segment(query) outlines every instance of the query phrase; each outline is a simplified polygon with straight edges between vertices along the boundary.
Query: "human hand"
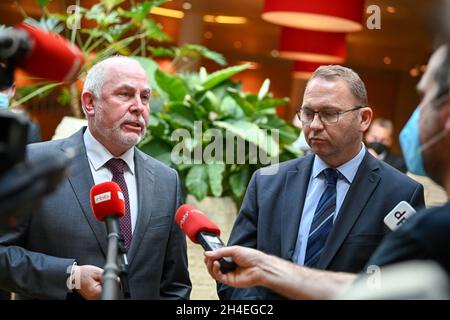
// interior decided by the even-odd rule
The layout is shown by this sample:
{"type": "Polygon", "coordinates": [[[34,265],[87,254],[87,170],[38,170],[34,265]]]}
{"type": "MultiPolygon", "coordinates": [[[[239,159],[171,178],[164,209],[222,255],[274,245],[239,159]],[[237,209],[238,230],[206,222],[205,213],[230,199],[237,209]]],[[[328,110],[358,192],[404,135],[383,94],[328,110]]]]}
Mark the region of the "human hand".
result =
{"type": "Polygon", "coordinates": [[[73,272],[75,278],[74,280],[76,284],[75,288],[79,294],[83,296],[86,300],[92,300],[99,299],[102,289],[101,285],[102,281],[103,269],[92,265],[85,265],[79,266],[75,265],[73,272]]]}
{"type": "Polygon", "coordinates": [[[206,266],[210,275],[218,281],[227,285],[239,288],[246,288],[263,284],[264,280],[264,262],[269,256],[260,251],[254,249],[238,246],[234,246],[230,247],[226,247],[212,251],[207,251],[204,253],[206,266]],[[220,270],[220,264],[218,260],[223,257],[231,257],[238,267],[233,271],[223,274],[220,270]]]}

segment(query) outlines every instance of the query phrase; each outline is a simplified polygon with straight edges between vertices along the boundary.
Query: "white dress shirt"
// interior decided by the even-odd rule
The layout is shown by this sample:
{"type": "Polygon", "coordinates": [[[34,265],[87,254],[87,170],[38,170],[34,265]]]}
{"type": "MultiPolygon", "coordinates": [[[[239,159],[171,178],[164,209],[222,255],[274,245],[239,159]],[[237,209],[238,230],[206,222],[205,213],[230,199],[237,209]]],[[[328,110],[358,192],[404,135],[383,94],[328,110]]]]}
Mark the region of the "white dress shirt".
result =
{"type": "Polygon", "coordinates": [[[118,157],[115,157],[97,140],[93,136],[87,127],[83,137],[90,168],[95,184],[98,184],[103,182],[112,180],[113,175],[109,169],[104,165],[112,158],[119,158],[124,160],[126,164],[124,172],[124,176],[127,186],[130,205],[132,232],[134,232],[138,211],[138,199],[136,178],[135,174],[134,153],[134,146],[118,157]]]}
{"type": "MultiPolygon", "coordinates": [[[[321,174],[323,170],[330,167],[321,159],[316,154],[314,161],[306,195],[295,249],[293,257],[293,262],[303,265],[305,257],[306,250],[310,229],[316,208],[321,197],[326,188],[326,182],[325,177],[321,174]]],[[[365,146],[361,143],[361,148],[358,154],[352,159],[337,168],[339,175],[336,188],[336,208],[333,219],[335,221],[349,188],[364,157],[366,152],[365,146]]]]}

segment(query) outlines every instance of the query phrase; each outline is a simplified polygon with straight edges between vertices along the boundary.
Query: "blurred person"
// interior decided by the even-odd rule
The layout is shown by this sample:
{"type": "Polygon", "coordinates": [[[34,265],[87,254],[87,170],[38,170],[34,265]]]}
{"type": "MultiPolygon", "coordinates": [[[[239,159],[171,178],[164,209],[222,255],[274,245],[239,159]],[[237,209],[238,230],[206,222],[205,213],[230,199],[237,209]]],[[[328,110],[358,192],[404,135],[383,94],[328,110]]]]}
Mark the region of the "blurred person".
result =
{"type": "MultiPolygon", "coordinates": [[[[368,106],[367,95],[364,83],[353,70],[340,66],[321,66],[313,74],[306,86],[302,105],[298,112],[306,139],[314,154],[279,164],[276,175],[265,175],[262,170],[256,171],[250,182],[239,214],[234,225],[228,245],[239,245],[257,249],[307,267],[337,271],[357,272],[361,270],[388,230],[382,219],[401,201],[407,201],[417,209],[424,206],[423,189],[421,185],[371,155],[362,143],[363,133],[369,128],[373,112],[368,106]]],[[[265,288],[236,289],[223,285],[218,288],[219,297],[223,299],[275,299],[280,297],[265,288]]]]}
{"type": "Polygon", "coordinates": [[[393,141],[393,137],[394,129],[392,121],[387,119],[379,118],[373,121],[368,130],[365,136],[366,145],[369,151],[376,157],[381,160],[382,160],[405,174],[407,170],[402,156],[396,154],[391,151],[393,141]]]}
{"type": "MultiPolygon", "coordinates": [[[[419,175],[427,175],[444,188],[450,197],[450,134],[450,53],[447,46],[441,46],[431,57],[426,71],[416,88],[423,94],[423,99],[400,134],[400,142],[409,171],[419,175]]],[[[325,299],[335,296],[350,287],[358,275],[353,273],[324,271],[301,266],[258,250],[236,246],[205,252],[205,262],[212,277],[225,284],[239,288],[246,288],[261,286],[268,288],[286,297],[296,299],[325,299]],[[239,267],[233,272],[221,274],[217,260],[222,257],[232,257],[239,267]]],[[[450,253],[448,249],[450,242],[450,201],[444,205],[418,212],[398,229],[385,237],[378,248],[371,256],[364,269],[374,265],[380,267],[410,260],[434,260],[450,275],[450,253]]]]}
{"type": "Polygon", "coordinates": [[[125,241],[129,266],[128,279],[132,299],[189,299],[191,287],[187,266],[186,241],[184,235],[174,221],[174,213],[181,203],[181,183],[177,172],[138,150],[135,146],[145,136],[149,115],[150,86],[144,71],[137,61],[130,58],[116,56],[106,59],[93,66],[87,75],[81,98],[83,109],[88,120],[88,128],[84,127],[69,138],[30,145],[26,153],[30,159],[49,150],[80,150],[71,163],[67,177],[56,191],[44,199],[42,207],[18,222],[16,227],[0,237],[0,288],[17,293],[19,298],[54,299],[78,298],[95,299],[100,298],[102,276],[107,250],[107,236],[105,224],[97,220],[91,211],[90,200],[90,190],[93,185],[112,179],[120,184],[126,202],[126,213],[119,221],[125,241]]]}
{"type": "MultiPolygon", "coordinates": [[[[23,108],[19,107],[10,108],[11,102],[15,95],[16,87],[15,82],[11,86],[5,85],[0,85],[0,110],[7,110],[24,115],[28,121],[28,126],[27,143],[35,143],[41,141],[41,135],[40,128],[38,124],[32,120],[23,108]]],[[[4,71],[2,66],[0,64],[0,72],[4,71]]]]}

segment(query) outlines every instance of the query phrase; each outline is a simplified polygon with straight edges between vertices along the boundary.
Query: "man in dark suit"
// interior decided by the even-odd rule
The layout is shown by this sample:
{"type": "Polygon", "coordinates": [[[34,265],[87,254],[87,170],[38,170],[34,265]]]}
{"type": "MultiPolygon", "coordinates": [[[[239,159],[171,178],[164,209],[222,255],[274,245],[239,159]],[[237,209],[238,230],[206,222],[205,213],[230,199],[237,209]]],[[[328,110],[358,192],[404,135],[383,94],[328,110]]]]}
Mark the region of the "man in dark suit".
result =
{"type": "MultiPolygon", "coordinates": [[[[435,51],[428,64],[427,69],[417,88],[423,95],[423,99],[400,134],[400,141],[408,168],[412,173],[420,175],[426,174],[445,189],[450,198],[450,153],[443,150],[450,151],[450,49],[446,44],[435,51]]],[[[326,299],[334,297],[349,288],[359,275],[349,273],[324,271],[300,266],[254,249],[233,246],[205,253],[208,270],[215,279],[234,287],[245,288],[257,286],[264,286],[292,299],[326,299]],[[221,257],[231,257],[239,267],[233,272],[221,274],[218,261],[221,257]]],[[[367,268],[376,266],[380,267],[410,260],[430,260],[438,263],[450,276],[450,201],[443,206],[432,208],[418,212],[395,231],[386,236],[367,263],[367,268]]],[[[425,298],[442,296],[442,288],[423,287],[422,279],[414,279],[415,274],[411,275],[411,270],[398,268],[398,272],[402,271],[406,272],[401,281],[387,284],[389,292],[383,288],[384,280],[380,281],[380,286],[366,286],[366,293],[384,293],[388,299],[393,297],[411,299],[417,299],[417,293],[422,293],[425,298]],[[413,290],[418,282],[423,292],[413,290]],[[396,284],[397,290],[391,291],[396,284]],[[401,292],[405,297],[398,296],[401,292]]],[[[364,283],[369,285],[368,278],[363,278],[364,283]]],[[[383,276],[383,267],[381,270],[378,276],[383,276]]]]}
{"type": "MultiPolygon", "coordinates": [[[[322,66],[315,71],[306,87],[302,106],[298,112],[308,142],[315,154],[280,164],[276,175],[264,174],[275,171],[262,169],[254,174],[249,184],[241,209],[230,236],[229,245],[240,245],[258,249],[308,267],[338,271],[359,272],[388,230],[383,223],[383,217],[403,199],[418,209],[424,206],[422,186],[368,153],[362,142],[363,134],[370,125],[372,110],[367,107],[367,96],[364,84],[357,74],[350,69],[339,66],[322,66]]],[[[218,288],[221,299],[272,299],[280,297],[265,288],[235,289],[223,285],[218,288]]]]}
{"type": "Polygon", "coordinates": [[[381,160],[382,160],[405,174],[407,170],[402,156],[398,155],[394,153],[390,150],[392,146],[393,140],[393,122],[387,119],[379,118],[373,121],[370,126],[365,136],[365,140],[367,145],[368,150],[376,157],[381,160]]]}
{"type": "Polygon", "coordinates": [[[74,150],[78,152],[71,164],[67,178],[55,192],[45,199],[41,208],[18,222],[17,226],[9,232],[0,236],[0,288],[15,292],[26,298],[49,299],[64,299],[68,296],[80,295],[87,299],[98,299],[101,293],[101,283],[107,248],[107,235],[104,223],[97,221],[91,211],[89,191],[93,185],[109,180],[120,181],[126,204],[126,214],[120,220],[121,230],[125,237],[129,267],[128,277],[131,299],[189,299],[191,288],[187,266],[186,242],[184,236],[174,221],[174,213],[181,203],[180,180],[176,172],[135,148],[136,144],[145,136],[149,113],[150,88],[144,70],[135,60],[123,57],[113,57],[100,62],[91,69],[86,79],[82,95],[82,105],[88,120],[88,126],[66,139],[30,145],[27,156],[32,158],[50,150],[74,150]]]}

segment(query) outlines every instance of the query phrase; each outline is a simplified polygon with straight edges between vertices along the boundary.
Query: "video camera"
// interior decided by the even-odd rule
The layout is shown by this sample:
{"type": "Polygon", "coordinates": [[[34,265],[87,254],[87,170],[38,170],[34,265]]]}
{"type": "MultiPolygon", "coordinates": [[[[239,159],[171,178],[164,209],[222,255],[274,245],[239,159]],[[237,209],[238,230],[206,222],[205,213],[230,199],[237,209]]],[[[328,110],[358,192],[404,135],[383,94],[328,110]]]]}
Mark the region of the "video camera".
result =
{"type": "MultiPolygon", "coordinates": [[[[0,110],[0,234],[15,226],[18,219],[23,215],[36,210],[45,196],[54,190],[63,177],[70,161],[76,154],[75,150],[55,152],[48,152],[39,159],[26,159],[26,148],[29,123],[24,116],[5,110],[0,110]]],[[[17,66],[36,76],[59,82],[71,82],[75,80],[80,70],[84,60],[80,50],[60,36],[30,25],[22,24],[16,27],[0,30],[0,89],[9,88],[14,82],[14,72],[17,66]],[[47,65],[51,60],[53,68],[47,65]]]]}

